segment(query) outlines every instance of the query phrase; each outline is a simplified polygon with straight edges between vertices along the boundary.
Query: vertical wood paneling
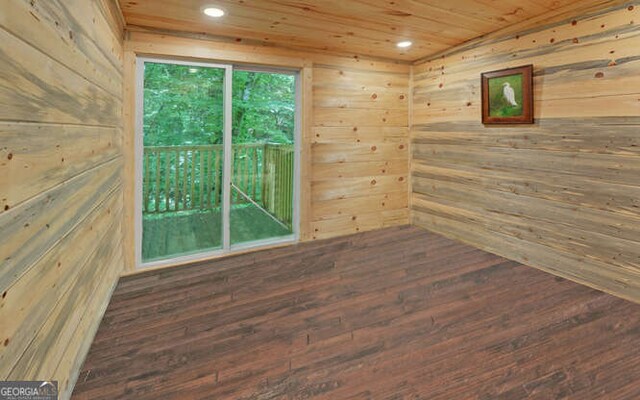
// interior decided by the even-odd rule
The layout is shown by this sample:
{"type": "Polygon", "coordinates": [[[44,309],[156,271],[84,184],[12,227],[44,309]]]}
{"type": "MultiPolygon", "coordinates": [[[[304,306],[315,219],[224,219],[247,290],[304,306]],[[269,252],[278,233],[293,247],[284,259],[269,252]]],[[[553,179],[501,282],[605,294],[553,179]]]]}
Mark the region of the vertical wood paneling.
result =
{"type": "Polygon", "coordinates": [[[412,189],[412,218],[416,224],[515,260],[636,301],[640,301],[640,144],[640,55],[639,3],[631,3],[572,17],[537,29],[515,28],[452,50],[437,58],[415,65],[413,70],[412,189]],[[535,125],[513,127],[485,127],[480,124],[480,73],[525,64],[534,64],[535,125]]]}
{"type": "Polygon", "coordinates": [[[3,4],[0,16],[0,104],[0,208],[0,379],[22,380],[43,379],[59,381],[61,399],[69,398],[79,370],[123,265],[121,231],[122,203],[122,22],[117,19],[116,4],[108,0],[30,1],[10,0],[3,4]]]}

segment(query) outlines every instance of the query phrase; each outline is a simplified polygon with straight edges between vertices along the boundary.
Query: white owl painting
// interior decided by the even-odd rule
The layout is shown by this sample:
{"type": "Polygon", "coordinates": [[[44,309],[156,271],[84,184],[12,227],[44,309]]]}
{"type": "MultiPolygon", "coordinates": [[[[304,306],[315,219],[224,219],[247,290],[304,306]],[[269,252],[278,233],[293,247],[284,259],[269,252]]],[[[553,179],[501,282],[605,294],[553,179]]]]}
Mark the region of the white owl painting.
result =
{"type": "Polygon", "coordinates": [[[533,123],[533,65],[519,67],[483,73],[482,76],[482,121],[486,124],[500,123],[504,124],[523,123],[533,123]]]}
{"type": "Polygon", "coordinates": [[[509,82],[505,82],[503,85],[503,96],[505,101],[510,105],[517,108],[518,104],[515,98],[515,92],[513,88],[511,87],[509,82]]]}

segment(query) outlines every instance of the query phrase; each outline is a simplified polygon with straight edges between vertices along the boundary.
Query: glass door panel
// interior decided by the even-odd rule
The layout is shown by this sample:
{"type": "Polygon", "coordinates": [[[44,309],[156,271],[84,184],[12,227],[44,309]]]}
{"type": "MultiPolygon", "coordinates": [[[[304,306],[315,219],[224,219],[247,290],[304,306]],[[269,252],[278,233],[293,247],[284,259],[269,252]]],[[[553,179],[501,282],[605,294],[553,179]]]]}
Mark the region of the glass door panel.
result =
{"type": "Polygon", "coordinates": [[[224,162],[225,68],[198,65],[145,61],[143,80],[143,110],[142,123],[143,137],[142,172],[142,232],[141,257],[143,263],[220,249],[223,245],[223,174],[224,162]]]}
{"type": "Polygon", "coordinates": [[[230,245],[287,237],[293,234],[294,212],[295,133],[296,125],[296,78],[293,74],[256,71],[236,70],[233,74],[233,114],[231,161],[230,224],[230,245]]]}

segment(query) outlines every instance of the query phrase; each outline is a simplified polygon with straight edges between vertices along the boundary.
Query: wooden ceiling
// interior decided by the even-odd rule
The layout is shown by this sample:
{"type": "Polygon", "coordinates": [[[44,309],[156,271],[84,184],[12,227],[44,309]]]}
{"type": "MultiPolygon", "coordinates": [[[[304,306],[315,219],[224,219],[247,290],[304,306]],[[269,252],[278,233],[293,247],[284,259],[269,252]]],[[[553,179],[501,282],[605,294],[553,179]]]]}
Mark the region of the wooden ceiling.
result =
{"type": "Polygon", "coordinates": [[[573,4],[582,6],[595,1],[555,0],[297,0],[119,0],[128,25],[149,28],[211,34],[243,40],[259,41],[286,47],[365,55],[410,61],[422,58],[499,29],[573,4]],[[204,6],[216,6],[225,10],[227,15],[220,19],[207,18],[201,11],[204,6]],[[397,49],[396,43],[403,40],[411,40],[415,44],[408,50],[397,49]]]}

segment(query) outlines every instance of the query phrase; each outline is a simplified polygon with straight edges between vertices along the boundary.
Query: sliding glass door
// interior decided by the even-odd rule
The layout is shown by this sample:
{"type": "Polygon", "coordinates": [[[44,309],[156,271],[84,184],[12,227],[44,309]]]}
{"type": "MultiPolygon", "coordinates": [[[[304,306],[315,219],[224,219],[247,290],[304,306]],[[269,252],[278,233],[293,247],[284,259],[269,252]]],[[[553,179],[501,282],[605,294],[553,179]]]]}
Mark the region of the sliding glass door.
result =
{"type": "Polygon", "coordinates": [[[295,239],[296,231],[297,144],[296,75],[291,73],[242,70],[234,71],[233,66],[146,59],[138,59],[137,200],[137,256],[139,265],[150,266],[206,257],[252,246],[295,239]]]}
{"type": "Polygon", "coordinates": [[[293,74],[244,70],[235,70],[234,75],[234,88],[233,105],[234,123],[232,128],[231,187],[231,212],[230,239],[232,245],[281,237],[293,234],[294,160],[296,83],[293,74]]]}

